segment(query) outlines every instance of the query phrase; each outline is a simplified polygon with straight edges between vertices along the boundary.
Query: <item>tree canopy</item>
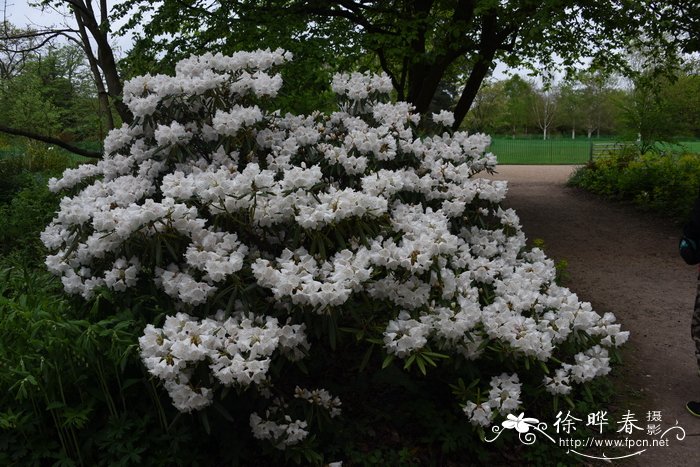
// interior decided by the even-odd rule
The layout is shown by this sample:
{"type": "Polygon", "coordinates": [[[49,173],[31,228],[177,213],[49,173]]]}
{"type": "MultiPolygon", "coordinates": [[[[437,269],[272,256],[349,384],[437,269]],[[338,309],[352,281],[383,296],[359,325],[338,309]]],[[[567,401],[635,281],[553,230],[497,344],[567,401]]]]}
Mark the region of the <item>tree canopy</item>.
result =
{"type": "Polygon", "coordinates": [[[489,74],[498,58],[511,65],[538,63],[549,65],[559,56],[563,67],[572,67],[583,57],[591,57],[597,67],[622,67],[623,52],[631,40],[641,40],[658,48],[687,41],[687,36],[672,27],[674,10],[663,7],[664,2],[653,0],[404,0],[382,1],[358,0],[279,0],[259,1],[219,0],[205,4],[198,1],[165,0],[156,4],[143,0],[129,0],[118,7],[123,16],[129,11],[133,16],[127,27],[142,26],[143,30],[132,58],[143,63],[143,56],[171,63],[191,53],[216,50],[226,52],[258,46],[284,47],[302,56],[302,62],[312,56],[314,66],[308,67],[305,79],[320,69],[338,67],[338,60],[346,59],[357,67],[381,69],[390,76],[398,97],[413,104],[419,113],[426,113],[442,81],[459,77],[463,83],[454,104],[455,128],[460,125],[471,105],[482,82],[489,74]]]}

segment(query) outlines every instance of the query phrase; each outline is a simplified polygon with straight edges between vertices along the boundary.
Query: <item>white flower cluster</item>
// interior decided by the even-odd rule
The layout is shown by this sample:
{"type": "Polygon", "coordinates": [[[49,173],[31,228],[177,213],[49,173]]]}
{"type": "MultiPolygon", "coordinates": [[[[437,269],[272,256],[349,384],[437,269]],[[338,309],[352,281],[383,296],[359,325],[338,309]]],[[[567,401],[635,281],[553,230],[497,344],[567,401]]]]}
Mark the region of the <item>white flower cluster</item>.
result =
{"type": "Polygon", "coordinates": [[[442,125],[446,127],[451,127],[454,123],[455,119],[453,113],[446,110],[443,110],[438,113],[433,113],[432,118],[435,123],[442,125]]]}
{"type": "Polygon", "coordinates": [[[389,77],[384,73],[377,75],[377,74],[353,72],[349,74],[342,73],[334,75],[331,85],[333,92],[340,96],[347,96],[350,100],[357,101],[366,99],[374,93],[383,94],[387,94],[393,90],[393,86],[389,77]]]}
{"type": "MultiPolygon", "coordinates": [[[[216,385],[260,386],[268,383],[270,362],[283,355],[292,360],[302,358],[311,349],[301,320],[330,314],[350,327],[359,303],[372,302],[373,322],[382,322],[385,351],[399,358],[409,358],[417,352],[436,349],[452,356],[477,361],[486,352],[501,349],[511,357],[551,363],[555,350],[572,336],[589,335],[590,344],[544,379],[544,386],[555,395],[609,371],[607,348],[620,345],[629,337],[609,314],[601,317],[569,290],[554,284],[555,266],[539,249],[526,252],[525,238],[515,211],[499,207],[507,192],[507,183],[472,177],[476,172],[495,169],[496,157],[485,152],[489,137],[461,132],[418,138],[413,130],[420,120],[408,103],[383,103],[380,95],[392,90],[389,77],[355,73],[335,76],[332,86],[351,105],[330,115],[284,116],[265,107],[266,98],[275,96],[283,83],[270,69],[291,59],[282,50],[196,57],[178,63],[175,76],[142,76],[125,84],[124,100],[136,117],[136,124],[111,131],[105,142],[105,159],[65,172],[62,179],[49,182],[52,191],[73,190],[41,237],[51,254],[45,260],[50,271],[60,276],[67,291],[90,298],[101,286],[122,292],[154,283],[179,313],[167,318],[162,328],[149,325],[140,341],[142,359],[152,374],[163,381],[179,411],[199,410],[211,403],[216,385]],[[235,312],[206,317],[210,310],[222,309],[240,299],[235,312]],[[195,380],[195,368],[208,367],[209,381],[195,380]]],[[[516,374],[492,381],[489,401],[479,406],[470,402],[466,411],[480,425],[495,411],[511,411],[521,398],[516,374]]],[[[275,420],[277,428],[257,415],[250,420],[257,437],[288,444],[304,439],[306,427],[301,421],[275,420]]],[[[338,411],[334,401],[320,392],[303,397],[338,411]]],[[[443,111],[433,121],[449,126],[455,117],[443,111]]]]}
{"type": "Polygon", "coordinates": [[[264,419],[255,412],[251,413],[249,418],[249,422],[253,435],[256,439],[270,441],[278,450],[284,450],[286,447],[295,445],[306,439],[309,433],[307,422],[302,420],[294,420],[288,415],[284,413],[284,409],[288,406],[278,399],[274,401],[272,406],[266,410],[264,419]]]}
{"type": "MultiPolygon", "coordinates": [[[[183,60],[176,65],[176,77],[147,74],[130,80],[124,84],[123,99],[135,117],[139,118],[154,115],[161,106],[167,108],[175,100],[195,96],[204,96],[207,92],[226,85],[229,91],[239,96],[250,94],[275,97],[282,84],[280,75],[269,75],[265,71],[273,66],[282,64],[292,59],[290,53],[279,49],[274,51],[241,52],[228,56],[217,54],[208,54],[183,60]],[[236,78],[233,82],[229,78],[230,74],[234,74],[236,78]]],[[[110,154],[112,146],[105,144],[105,151],[110,154]]]]}
{"type": "MultiPolygon", "coordinates": [[[[277,397],[266,411],[264,419],[255,412],[250,415],[249,421],[254,437],[257,439],[270,441],[277,449],[283,450],[288,446],[293,446],[304,440],[309,434],[307,421],[294,420],[286,412],[290,405],[277,397]]],[[[341,414],[341,402],[338,397],[334,397],[325,389],[310,390],[297,386],[295,389],[294,398],[326,410],[331,418],[335,418],[341,414]]]]}
{"type": "Polygon", "coordinates": [[[149,372],[163,382],[177,409],[188,412],[204,408],[212,402],[213,388],[192,385],[191,377],[200,362],[206,364],[217,381],[222,385],[244,387],[265,382],[273,354],[278,351],[293,360],[300,359],[309,348],[304,331],[304,325],[288,324],[281,326],[275,318],[238,313],[224,319],[224,312],[219,312],[215,317],[198,320],[184,313],[168,316],[162,329],[149,324],[139,342],[142,358],[149,372]]]}
{"type": "Polygon", "coordinates": [[[508,375],[504,373],[499,376],[492,378],[490,382],[490,390],[488,394],[489,399],[484,402],[477,404],[472,401],[468,401],[462,409],[473,425],[481,426],[489,426],[491,423],[496,413],[503,415],[510,413],[516,409],[521,405],[520,394],[521,396],[521,386],[517,374],[508,375]]]}
{"type": "Polygon", "coordinates": [[[327,390],[323,389],[308,390],[297,386],[295,390],[295,398],[307,401],[311,404],[327,410],[331,418],[334,418],[341,415],[341,408],[342,403],[338,397],[333,397],[327,390]]]}
{"type": "Polygon", "coordinates": [[[610,360],[606,349],[598,345],[574,355],[575,365],[564,363],[560,368],[556,369],[554,376],[545,376],[544,383],[548,391],[553,394],[560,394],[564,395],[570,393],[572,388],[572,383],[584,383],[596,377],[605,375],[610,372],[610,360]]]}

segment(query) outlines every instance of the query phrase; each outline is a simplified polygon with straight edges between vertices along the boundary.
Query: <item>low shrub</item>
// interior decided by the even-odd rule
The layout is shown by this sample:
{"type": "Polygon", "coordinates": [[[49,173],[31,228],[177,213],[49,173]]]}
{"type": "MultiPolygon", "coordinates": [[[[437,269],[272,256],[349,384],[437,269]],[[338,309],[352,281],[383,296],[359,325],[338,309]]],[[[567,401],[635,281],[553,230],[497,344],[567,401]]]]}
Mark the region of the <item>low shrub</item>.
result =
{"type": "Polygon", "coordinates": [[[610,199],[633,202],[642,209],[670,217],[680,222],[686,221],[700,190],[700,154],[672,154],[648,153],[630,158],[628,154],[614,154],[607,158],[599,160],[577,170],[572,176],[569,183],[610,199]]]}

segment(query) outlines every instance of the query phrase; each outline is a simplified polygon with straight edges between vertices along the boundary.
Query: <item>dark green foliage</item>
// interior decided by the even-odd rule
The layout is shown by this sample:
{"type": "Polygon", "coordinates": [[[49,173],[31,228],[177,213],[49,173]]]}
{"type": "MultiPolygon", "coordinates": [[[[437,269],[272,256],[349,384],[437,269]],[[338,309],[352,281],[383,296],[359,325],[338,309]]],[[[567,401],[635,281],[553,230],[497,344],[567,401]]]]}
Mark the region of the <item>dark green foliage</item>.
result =
{"type": "Polygon", "coordinates": [[[18,255],[28,261],[36,260],[38,264],[42,264],[44,251],[39,238],[40,233],[52,218],[58,206],[59,198],[48,190],[47,183],[50,176],[59,176],[63,169],[74,164],[73,160],[65,153],[56,149],[50,149],[40,143],[29,143],[23,154],[0,157],[0,256],[11,254],[18,255]]]}
{"type": "Polygon", "coordinates": [[[142,370],[135,347],[135,339],[144,325],[142,316],[132,309],[123,309],[106,317],[99,299],[88,309],[63,298],[61,284],[46,272],[4,259],[0,274],[0,385],[0,465],[42,465],[56,462],[71,465],[194,465],[190,447],[179,449],[177,457],[172,457],[170,449],[181,445],[188,437],[183,422],[173,423],[175,415],[160,404],[160,394],[142,370]]]}
{"type": "Polygon", "coordinates": [[[7,254],[11,252],[30,258],[37,258],[44,251],[39,239],[39,234],[51,220],[58,203],[58,197],[51,193],[41,181],[30,179],[29,183],[6,205],[0,205],[0,255],[7,254]]]}

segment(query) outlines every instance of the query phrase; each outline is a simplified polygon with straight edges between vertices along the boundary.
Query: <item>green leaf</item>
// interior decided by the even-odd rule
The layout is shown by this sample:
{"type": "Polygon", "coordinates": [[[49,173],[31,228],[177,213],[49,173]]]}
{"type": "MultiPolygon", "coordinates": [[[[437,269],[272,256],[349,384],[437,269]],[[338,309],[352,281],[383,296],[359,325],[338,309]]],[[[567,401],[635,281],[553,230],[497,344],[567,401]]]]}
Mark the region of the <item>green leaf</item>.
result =
{"type": "Polygon", "coordinates": [[[63,402],[59,401],[55,401],[48,403],[46,406],[46,410],[53,410],[62,409],[66,407],[66,406],[63,402]]]}
{"type": "Polygon", "coordinates": [[[435,352],[431,351],[424,351],[420,353],[423,354],[421,355],[428,356],[433,358],[442,359],[449,359],[450,357],[449,355],[435,352]]]}
{"type": "Polygon", "coordinates": [[[410,368],[416,360],[417,356],[417,354],[413,354],[405,361],[404,366],[403,368],[406,369],[410,369],[410,368]]]}
{"type": "Polygon", "coordinates": [[[214,409],[218,412],[228,421],[232,423],[236,422],[234,418],[231,414],[220,402],[216,401],[214,401],[212,405],[214,409]]]}
{"type": "Polygon", "coordinates": [[[124,381],[121,386],[122,391],[123,391],[134,385],[143,381],[141,378],[131,378],[124,381]]]}
{"type": "Polygon", "coordinates": [[[161,265],[163,264],[162,257],[162,246],[160,238],[156,238],[155,243],[155,261],[156,265],[161,265]]]}
{"type": "Polygon", "coordinates": [[[385,358],[382,364],[382,369],[384,369],[391,365],[395,357],[391,354],[388,354],[385,358]]]}
{"type": "Polygon", "coordinates": [[[419,368],[419,369],[424,376],[427,374],[426,371],[426,369],[423,357],[419,355],[416,359],[416,363],[419,368]]]}
{"type": "Polygon", "coordinates": [[[374,345],[370,345],[365,352],[362,359],[359,367],[359,371],[362,372],[366,367],[369,361],[374,349],[374,345]]]}
{"type": "Polygon", "coordinates": [[[297,360],[295,363],[296,365],[300,370],[303,374],[308,375],[309,373],[308,369],[306,365],[303,360],[297,360]]]}

